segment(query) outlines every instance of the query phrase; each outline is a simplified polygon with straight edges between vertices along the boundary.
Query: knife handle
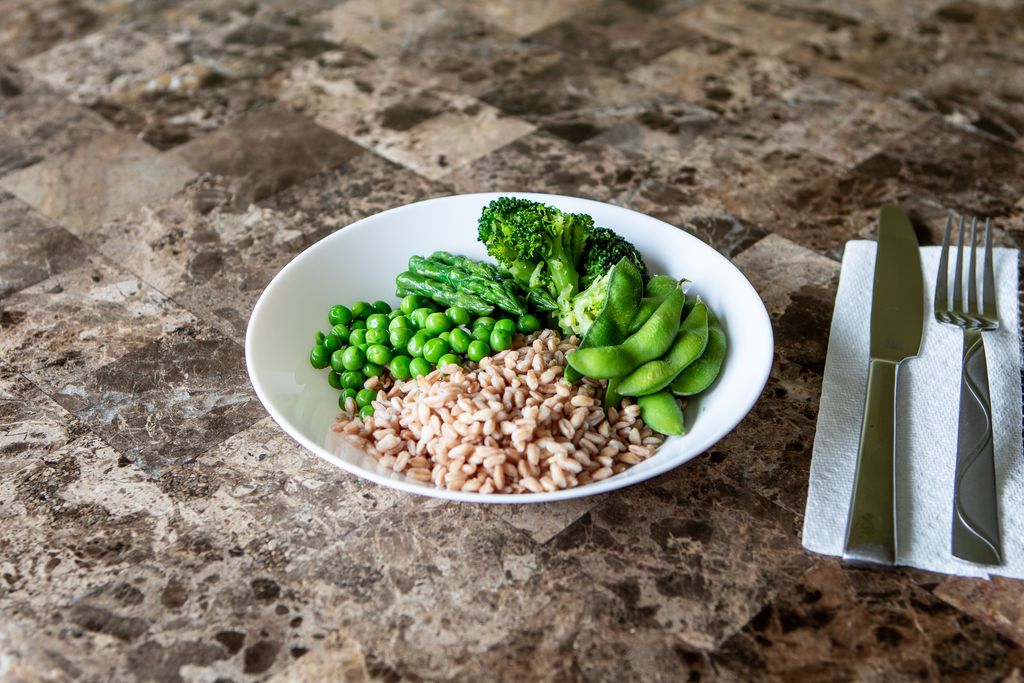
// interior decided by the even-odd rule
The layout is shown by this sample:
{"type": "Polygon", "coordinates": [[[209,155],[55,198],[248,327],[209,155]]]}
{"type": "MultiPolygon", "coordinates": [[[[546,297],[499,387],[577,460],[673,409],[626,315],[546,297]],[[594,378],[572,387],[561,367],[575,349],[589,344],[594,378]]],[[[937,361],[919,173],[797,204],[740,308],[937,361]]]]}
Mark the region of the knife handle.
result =
{"type": "Polygon", "coordinates": [[[981,331],[964,329],[956,469],[954,484],[954,509],[952,531],[952,554],[961,559],[979,564],[990,565],[1001,565],[1001,546],[997,505],[993,445],[992,416],[987,370],[987,362],[981,331]]]}
{"type": "Polygon", "coordinates": [[[894,505],[895,398],[898,362],[872,359],[870,363],[865,407],[859,446],[857,466],[843,558],[850,561],[894,565],[896,539],[894,505]]]}

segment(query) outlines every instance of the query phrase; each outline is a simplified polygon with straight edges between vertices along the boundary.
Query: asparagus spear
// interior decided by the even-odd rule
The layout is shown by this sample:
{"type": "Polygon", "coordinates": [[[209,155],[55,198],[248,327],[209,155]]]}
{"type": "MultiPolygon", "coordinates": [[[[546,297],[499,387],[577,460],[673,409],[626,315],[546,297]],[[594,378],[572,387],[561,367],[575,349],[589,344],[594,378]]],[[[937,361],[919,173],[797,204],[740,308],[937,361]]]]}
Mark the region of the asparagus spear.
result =
{"type": "Polygon", "coordinates": [[[477,296],[464,292],[460,292],[445,283],[406,271],[396,276],[396,289],[422,295],[449,306],[459,306],[476,315],[487,315],[493,312],[493,306],[477,296]]]}

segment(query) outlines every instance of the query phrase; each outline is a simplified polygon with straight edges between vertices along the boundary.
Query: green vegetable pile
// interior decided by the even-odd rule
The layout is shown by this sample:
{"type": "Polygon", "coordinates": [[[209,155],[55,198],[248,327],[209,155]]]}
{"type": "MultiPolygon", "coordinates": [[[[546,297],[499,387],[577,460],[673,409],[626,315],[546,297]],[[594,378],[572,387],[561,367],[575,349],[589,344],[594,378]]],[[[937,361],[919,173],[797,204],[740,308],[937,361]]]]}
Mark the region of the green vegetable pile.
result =
{"type": "Polygon", "coordinates": [[[682,434],[685,430],[682,411],[676,397],[687,397],[699,393],[711,385],[718,374],[726,351],[726,339],[718,320],[701,299],[687,297],[679,283],[666,276],[654,276],[643,289],[639,271],[628,258],[624,258],[611,270],[605,304],[576,351],[568,355],[567,379],[580,376],[608,380],[605,397],[605,408],[616,407],[624,396],[636,397],[644,422],[654,430],[667,435],[682,434]]]}
{"type": "Polygon", "coordinates": [[[516,319],[505,317],[499,319],[486,315],[476,316],[463,306],[451,306],[443,310],[437,301],[417,294],[408,294],[402,299],[399,309],[393,309],[386,301],[356,302],[350,307],[338,304],[329,309],[327,319],[332,328],[327,332],[317,331],[310,357],[311,366],[318,369],[329,369],[327,381],[334,388],[340,390],[339,407],[346,409],[346,399],[354,398],[361,418],[373,414],[372,402],[378,391],[365,386],[371,377],[379,377],[386,371],[395,379],[402,380],[422,376],[451,364],[460,365],[467,359],[477,362],[493,353],[510,348],[516,333],[528,334],[541,329],[541,322],[534,316],[525,312],[516,319]]]}
{"type": "Polygon", "coordinates": [[[677,280],[666,275],[651,275],[635,246],[609,228],[596,227],[590,215],[568,213],[524,198],[501,197],[484,208],[478,222],[478,237],[496,263],[488,263],[442,251],[410,257],[407,270],[395,276],[396,294],[403,298],[397,310],[385,301],[334,306],[328,311],[329,332],[318,331],[309,359],[314,368],[328,369],[327,382],[340,391],[339,404],[344,410],[349,397],[355,401],[360,417],[372,416],[376,390],[368,380],[386,372],[398,381],[425,375],[437,368],[474,361],[511,347],[516,333],[529,334],[547,326],[581,338],[578,350],[568,355],[564,378],[571,383],[585,377],[607,381],[605,408],[617,407],[624,396],[635,397],[646,425],[665,435],[682,434],[685,428],[678,398],[693,396],[707,389],[718,375],[727,349],[726,335],[714,314],[701,299],[688,297],[677,280]]]}

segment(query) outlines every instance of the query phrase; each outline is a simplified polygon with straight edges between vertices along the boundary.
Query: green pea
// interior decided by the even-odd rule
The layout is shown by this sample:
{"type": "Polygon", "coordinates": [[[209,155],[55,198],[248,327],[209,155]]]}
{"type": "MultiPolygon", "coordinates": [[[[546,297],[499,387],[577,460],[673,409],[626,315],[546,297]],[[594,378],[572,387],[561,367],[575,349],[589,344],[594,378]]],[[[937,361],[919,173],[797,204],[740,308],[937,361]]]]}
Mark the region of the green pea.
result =
{"type": "Polygon", "coordinates": [[[483,326],[475,326],[471,334],[472,338],[476,340],[487,342],[489,341],[491,332],[490,328],[483,326]]]}
{"type": "Polygon", "coordinates": [[[378,364],[367,362],[363,367],[361,371],[366,378],[380,376],[383,372],[383,367],[378,364]]]}
{"type": "Polygon", "coordinates": [[[364,388],[358,391],[355,399],[357,404],[360,408],[369,404],[376,398],[377,390],[364,388]]]}
{"type": "Polygon", "coordinates": [[[343,323],[340,323],[334,326],[333,326],[330,332],[338,336],[342,340],[346,340],[349,338],[351,331],[347,324],[343,323]]]}
{"type": "Polygon", "coordinates": [[[367,326],[365,320],[357,319],[348,324],[351,330],[362,329],[367,329],[367,326]]]}
{"type": "Polygon", "coordinates": [[[436,336],[438,338],[450,343],[450,338],[451,332],[449,331],[445,331],[436,336]]]}
{"type": "Polygon", "coordinates": [[[394,378],[400,380],[407,380],[411,377],[410,368],[410,364],[411,360],[409,356],[403,355],[398,355],[393,357],[389,365],[389,371],[394,378]]]}
{"type": "Polygon", "coordinates": [[[433,369],[430,363],[425,359],[421,357],[411,359],[409,371],[412,377],[420,377],[429,374],[433,369]]]}
{"type": "Polygon", "coordinates": [[[321,331],[317,331],[315,335],[315,345],[323,345],[324,340],[326,335],[321,331]]]}
{"type": "Polygon", "coordinates": [[[341,383],[340,376],[336,371],[332,370],[328,374],[328,382],[331,387],[335,389],[341,389],[342,387],[341,383]]]}
{"type": "Polygon", "coordinates": [[[453,351],[460,354],[465,354],[472,339],[469,333],[461,328],[456,328],[450,332],[448,341],[453,351]]]}
{"type": "Polygon", "coordinates": [[[354,318],[365,320],[373,311],[372,305],[370,303],[363,301],[357,301],[352,306],[351,311],[354,318]]]}
{"type": "Polygon", "coordinates": [[[641,417],[645,424],[655,431],[667,435],[679,435],[685,433],[684,416],[676,400],[669,391],[661,391],[653,394],[638,397],[637,402],[641,410],[641,417]]]}
{"type": "Polygon", "coordinates": [[[329,309],[328,316],[329,323],[333,326],[339,324],[348,324],[353,318],[353,311],[342,305],[335,305],[329,309]]]}
{"type": "Polygon", "coordinates": [[[502,318],[495,323],[494,329],[497,330],[499,329],[507,332],[510,334],[514,334],[516,330],[516,323],[512,319],[506,318],[502,318]]]}
{"type": "Polygon", "coordinates": [[[494,318],[489,316],[482,316],[477,318],[473,325],[475,329],[475,327],[483,326],[490,330],[495,326],[496,322],[494,318]]]}
{"type": "Polygon", "coordinates": [[[344,361],[343,363],[344,354],[348,347],[343,347],[333,352],[330,356],[330,364],[333,371],[339,374],[345,372],[344,361]]]}
{"type": "Polygon", "coordinates": [[[346,370],[353,371],[360,370],[366,362],[366,356],[363,350],[357,346],[350,346],[344,350],[342,362],[346,370]]]}
{"type": "Polygon", "coordinates": [[[417,309],[423,306],[426,299],[420,295],[410,294],[403,298],[400,305],[400,309],[404,315],[409,315],[417,309]]]}
{"type": "Polygon", "coordinates": [[[364,356],[370,345],[369,343],[363,343],[358,345],[357,344],[357,348],[362,351],[364,356]]]}
{"type": "Polygon", "coordinates": [[[389,342],[390,335],[388,331],[381,328],[371,329],[366,331],[366,342],[371,345],[385,344],[389,342]]]}
{"type": "Polygon", "coordinates": [[[414,329],[412,321],[406,315],[400,315],[391,320],[388,326],[388,330],[391,331],[402,328],[407,329],[414,329]]]}
{"type": "Polygon", "coordinates": [[[423,348],[423,357],[432,364],[436,364],[441,357],[450,351],[450,345],[445,340],[438,338],[428,340],[423,348]]]}
{"type": "Polygon", "coordinates": [[[361,371],[347,371],[341,374],[341,384],[346,389],[358,389],[364,384],[365,378],[361,371]]]}
{"type": "Polygon", "coordinates": [[[322,345],[315,345],[311,351],[310,356],[310,362],[313,367],[317,369],[326,368],[330,361],[330,355],[326,348],[322,345]]]}
{"type": "Polygon", "coordinates": [[[445,314],[452,326],[465,325],[470,323],[470,314],[466,309],[460,306],[453,306],[446,309],[445,314]]]}
{"type": "Polygon", "coordinates": [[[341,391],[338,403],[340,408],[343,410],[347,409],[345,404],[347,398],[351,398],[354,400],[357,394],[357,390],[353,388],[346,388],[341,391]]]}
{"type": "Polygon", "coordinates": [[[393,320],[403,314],[400,308],[399,309],[395,309],[386,314],[389,320],[393,320]]]}
{"type": "Polygon", "coordinates": [[[414,358],[422,356],[424,351],[424,346],[430,339],[426,332],[421,331],[416,333],[415,333],[408,343],[406,348],[409,355],[414,358]]]}
{"type": "Polygon", "coordinates": [[[511,347],[513,338],[513,333],[503,329],[496,327],[491,333],[489,340],[490,346],[494,352],[498,352],[503,351],[511,347]]]}
{"type": "Polygon", "coordinates": [[[343,340],[337,335],[332,332],[325,336],[324,342],[322,344],[326,350],[332,353],[343,345],[343,340]]]}
{"type": "Polygon", "coordinates": [[[437,363],[437,367],[442,368],[448,365],[461,365],[461,359],[458,355],[451,353],[447,353],[439,358],[437,363]]]}
{"type": "Polygon", "coordinates": [[[470,343],[467,350],[467,354],[470,360],[477,362],[490,355],[491,351],[490,347],[487,342],[479,340],[475,340],[470,343]]]}
{"type": "Polygon", "coordinates": [[[365,419],[374,415],[374,408],[371,403],[360,408],[359,412],[359,416],[361,419],[365,419]]]}
{"type": "Polygon", "coordinates": [[[409,316],[418,329],[424,329],[426,325],[426,319],[434,311],[427,307],[420,307],[411,313],[409,316]]]}
{"type": "Polygon", "coordinates": [[[407,347],[409,340],[413,337],[415,333],[412,329],[404,328],[396,328],[389,333],[389,340],[393,348],[399,350],[403,350],[407,347]]]}
{"type": "Polygon", "coordinates": [[[377,300],[372,303],[372,308],[375,313],[380,314],[386,314],[391,313],[392,309],[391,305],[387,302],[382,300],[377,300]]]}
{"type": "Polygon", "coordinates": [[[431,314],[426,318],[424,327],[431,336],[436,336],[445,331],[450,329],[451,323],[444,313],[437,312],[431,314]]]}
{"type": "Polygon", "coordinates": [[[367,329],[387,329],[390,322],[385,314],[377,313],[373,313],[366,319],[367,329]]]}
{"type": "Polygon", "coordinates": [[[349,345],[358,345],[366,342],[367,334],[367,330],[363,329],[355,329],[351,331],[348,339],[349,345]]]}
{"type": "Polygon", "coordinates": [[[370,346],[367,352],[367,358],[372,364],[383,365],[389,363],[392,358],[392,351],[387,347],[381,344],[375,344],[370,346]]]}
{"type": "Polygon", "coordinates": [[[541,322],[537,317],[531,314],[525,314],[519,317],[517,325],[518,331],[524,334],[529,334],[538,331],[541,327],[541,322]]]}

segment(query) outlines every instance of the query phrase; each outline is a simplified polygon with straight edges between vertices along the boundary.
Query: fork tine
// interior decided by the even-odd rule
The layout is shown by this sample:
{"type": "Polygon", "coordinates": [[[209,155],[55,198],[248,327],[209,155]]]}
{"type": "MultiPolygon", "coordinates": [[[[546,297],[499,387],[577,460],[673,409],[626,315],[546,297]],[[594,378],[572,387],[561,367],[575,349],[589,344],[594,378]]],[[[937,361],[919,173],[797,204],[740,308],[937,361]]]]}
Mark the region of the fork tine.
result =
{"type": "Polygon", "coordinates": [[[933,307],[936,314],[942,319],[946,319],[949,302],[947,285],[948,277],[948,260],[953,214],[952,210],[948,210],[942,248],[940,254],[933,307]]]}
{"type": "Polygon", "coordinates": [[[967,294],[967,307],[965,310],[966,314],[969,319],[977,314],[980,315],[981,311],[978,304],[977,285],[977,275],[976,260],[977,252],[976,225],[977,221],[976,217],[972,217],[970,233],[970,250],[968,271],[967,294]]]}
{"type": "Polygon", "coordinates": [[[991,219],[987,217],[985,225],[985,240],[986,244],[984,258],[982,299],[983,315],[987,320],[997,320],[996,299],[996,292],[994,284],[993,249],[991,219]]]}
{"type": "Polygon", "coordinates": [[[964,218],[962,215],[959,220],[959,233],[957,251],[954,272],[954,279],[952,285],[953,292],[952,311],[954,317],[959,319],[963,312],[963,253],[964,231],[964,218]]]}

